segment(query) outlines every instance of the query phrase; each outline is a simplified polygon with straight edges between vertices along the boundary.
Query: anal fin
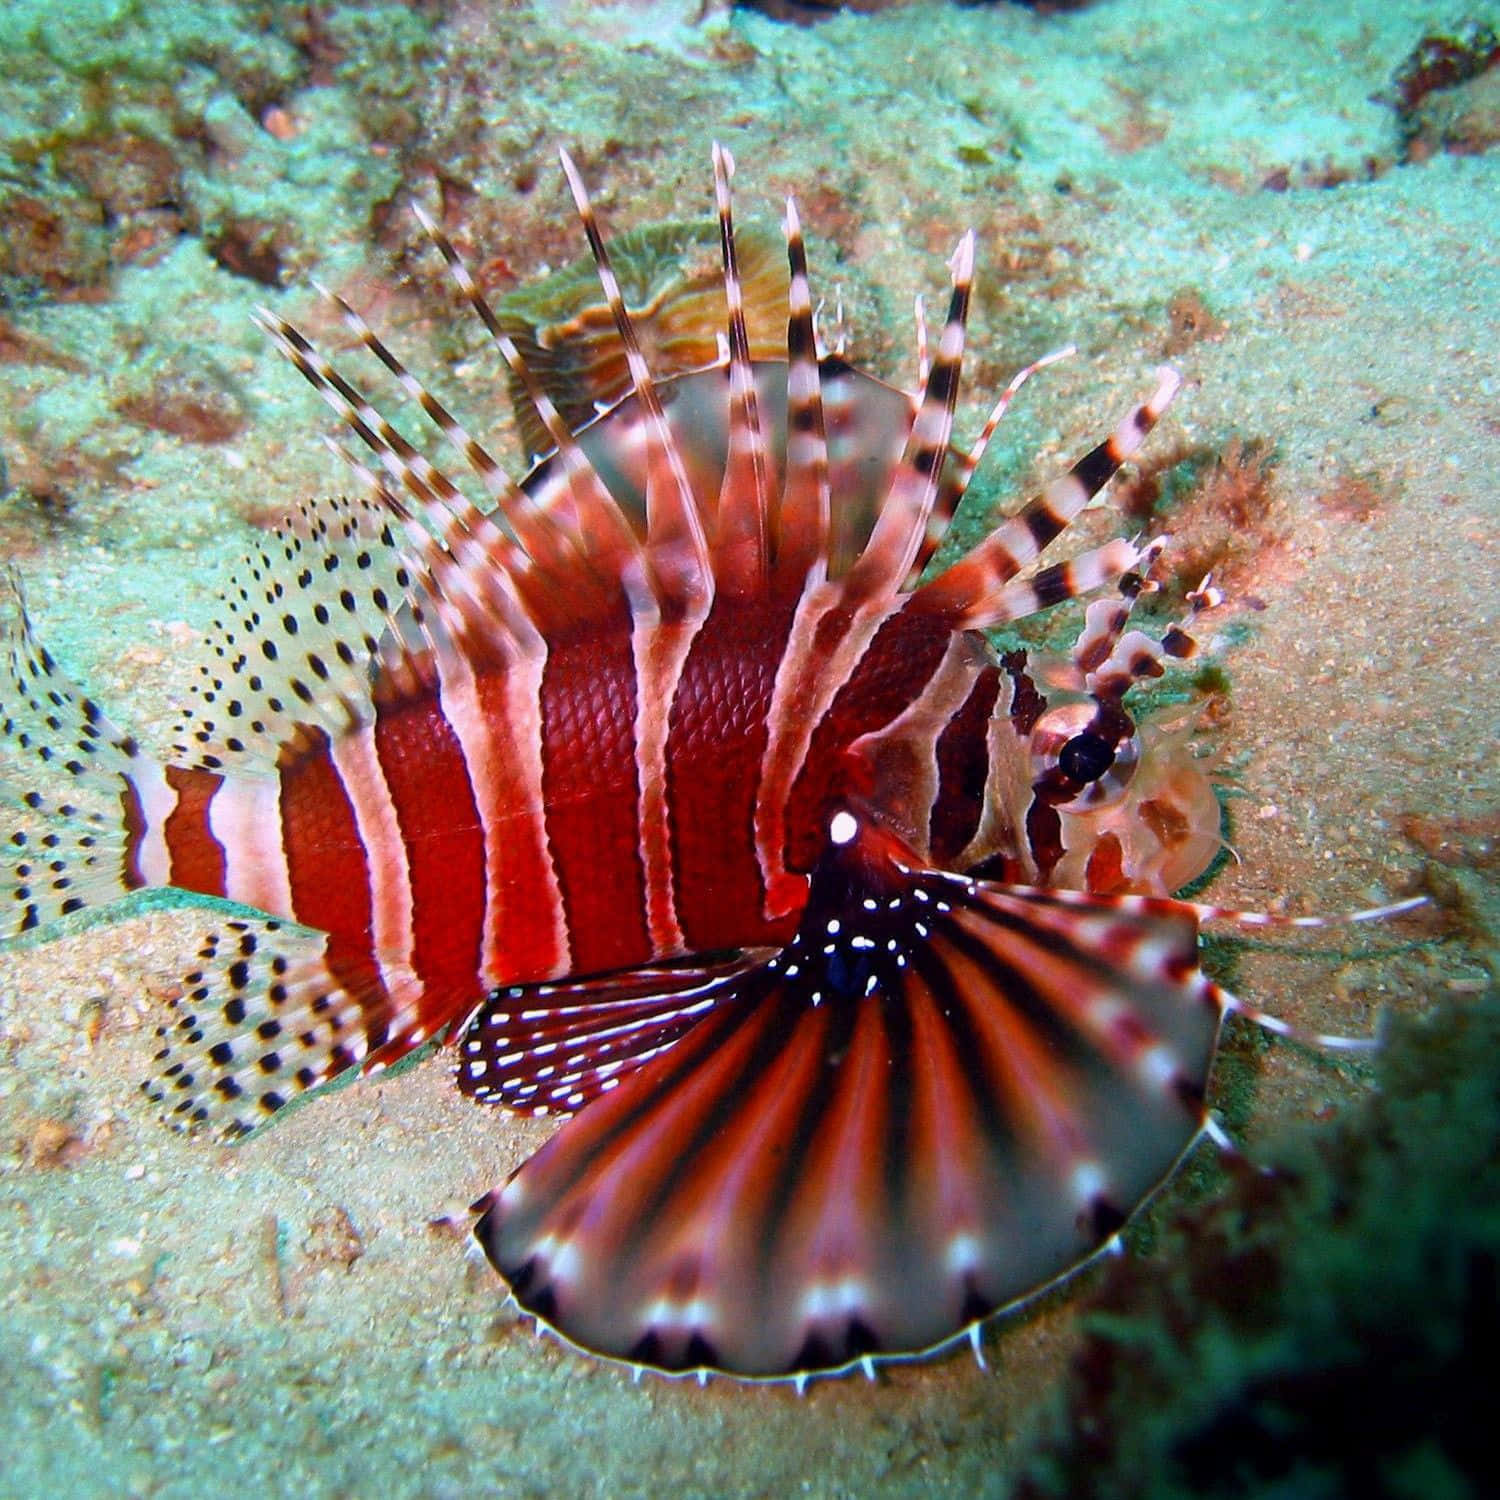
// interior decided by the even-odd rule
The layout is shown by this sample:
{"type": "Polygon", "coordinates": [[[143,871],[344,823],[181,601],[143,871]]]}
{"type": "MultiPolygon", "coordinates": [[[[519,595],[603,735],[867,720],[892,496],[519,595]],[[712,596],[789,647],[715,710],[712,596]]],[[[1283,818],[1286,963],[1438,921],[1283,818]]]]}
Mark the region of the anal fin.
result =
{"type": "Polygon", "coordinates": [[[173,1016],[159,1028],[153,1076],[141,1085],[172,1125],[233,1140],[250,1133],[298,1096],[362,1065],[368,1071],[407,1053],[442,1027],[422,1022],[427,1011],[419,981],[409,971],[376,961],[331,961],[325,937],[267,918],[233,918],[202,936],[195,967],[183,976],[181,993],[169,1001],[173,1016]]]}

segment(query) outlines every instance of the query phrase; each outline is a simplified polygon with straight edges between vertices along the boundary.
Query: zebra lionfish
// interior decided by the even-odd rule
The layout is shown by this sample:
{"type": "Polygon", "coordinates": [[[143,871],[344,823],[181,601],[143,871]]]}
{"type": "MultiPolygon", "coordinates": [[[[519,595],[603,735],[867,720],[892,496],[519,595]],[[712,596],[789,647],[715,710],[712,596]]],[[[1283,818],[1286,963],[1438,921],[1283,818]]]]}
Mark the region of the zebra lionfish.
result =
{"type": "Polygon", "coordinates": [[[956,247],[947,320],[911,396],[818,349],[798,213],[788,202],[786,358],[750,358],[732,233],[729,155],[714,149],[727,348],[712,367],[657,382],[648,368],[577,171],[562,158],[629,368],[630,392],[576,432],[559,417],[444,234],[426,225],[553,446],[519,486],[346,303],[340,316],[466,464],[485,498],[474,500],[287,322],[263,311],[268,333],[373,456],[346,454],[367,495],[309,503],[238,579],[168,760],[113,726],[35,641],[14,578],[4,582],[3,725],[9,743],[71,778],[66,795],[20,794],[1,872],[12,935],[142,886],[222,895],[259,913],[215,920],[172,1002],[147,1090],[173,1122],[234,1139],[346,1069],[377,1070],[434,1037],[455,1041],[459,1089],[476,1100],[568,1121],[477,1209],[476,1238],[522,1309],[581,1349],[662,1372],[804,1379],[944,1346],[1076,1266],[1108,1241],[1210,1123],[1203,1099],[1222,1015],[1239,1004],[1198,969],[1198,923],[1223,911],[1169,899],[1218,848],[1217,804],[1181,733],[1132,717],[1131,688],[1194,645],[1180,625],[1154,639],[1128,622],[1154,553],[1120,539],[1053,566],[1030,566],[1147,437],[1179,386],[1170,370],[1102,443],[954,562],[922,577],[1018,377],[967,452],[951,436],[974,258],[972,234],[956,247]],[[979,632],[1109,584],[1067,660],[992,652],[979,632]]]}

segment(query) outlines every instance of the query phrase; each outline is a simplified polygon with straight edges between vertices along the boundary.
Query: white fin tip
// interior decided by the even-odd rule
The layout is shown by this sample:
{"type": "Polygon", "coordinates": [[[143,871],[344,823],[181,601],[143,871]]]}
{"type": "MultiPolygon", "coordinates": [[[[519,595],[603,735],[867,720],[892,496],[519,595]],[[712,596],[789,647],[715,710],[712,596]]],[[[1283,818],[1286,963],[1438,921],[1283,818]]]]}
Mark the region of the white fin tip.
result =
{"type": "Polygon", "coordinates": [[[976,237],[973,229],[968,229],[960,239],[949,263],[951,274],[955,282],[972,280],[974,266],[976,237]]]}

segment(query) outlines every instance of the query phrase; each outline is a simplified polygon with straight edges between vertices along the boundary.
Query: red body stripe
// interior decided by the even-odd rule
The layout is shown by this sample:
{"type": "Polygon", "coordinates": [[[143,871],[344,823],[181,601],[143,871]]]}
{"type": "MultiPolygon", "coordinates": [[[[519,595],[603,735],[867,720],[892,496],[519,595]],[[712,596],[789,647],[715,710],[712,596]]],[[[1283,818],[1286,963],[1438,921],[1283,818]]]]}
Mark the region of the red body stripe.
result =
{"type": "Polygon", "coordinates": [[[342,780],[328,755],[326,735],[297,762],[283,768],[281,795],[282,839],[296,919],[308,926],[328,931],[332,936],[329,953],[330,965],[337,967],[344,955],[368,960],[372,927],[372,906],[367,855],[359,836],[354,810],[342,780]]]}
{"type": "Polygon", "coordinates": [[[209,827],[209,806],[223,782],[223,776],[210,772],[167,765],[164,780],[178,795],[177,805],[167,819],[163,832],[171,863],[171,884],[176,887],[208,894],[222,895],[225,890],[225,854],[209,827]]]}
{"type": "MultiPolygon", "coordinates": [[[[427,697],[378,716],[375,727],[375,745],[399,823],[409,862],[413,932],[412,965],[426,986],[426,998],[444,1008],[456,1001],[467,1004],[478,991],[481,938],[485,908],[483,831],[460,744],[434,698],[427,697]]],[[[447,1017],[423,1018],[428,1026],[443,1024],[447,1017]]]]}
{"type": "Polygon", "coordinates": [[[638,780],[634,733],[637,694],[630,636],[624,631],[601,631],[551,653],[542,684],[543,786],[547,837],[565,905],[574,974],[584,974],[637,964],[652,956],[646,925],[644,875],[640,849],[638,780]]]}
{"type": "Polygon", "coordinates": [[[737,600],[709,616],[689,656],[674,704],[666,752],[667,791],[672,837],[675,905],[688,949],[704,952],[754,943],[784,941],[789,934],[787,922],[756,935],[766,896],[755,846],[754,811],[777,661],[791,626],[791,605],[775,609],[737,600]]]}

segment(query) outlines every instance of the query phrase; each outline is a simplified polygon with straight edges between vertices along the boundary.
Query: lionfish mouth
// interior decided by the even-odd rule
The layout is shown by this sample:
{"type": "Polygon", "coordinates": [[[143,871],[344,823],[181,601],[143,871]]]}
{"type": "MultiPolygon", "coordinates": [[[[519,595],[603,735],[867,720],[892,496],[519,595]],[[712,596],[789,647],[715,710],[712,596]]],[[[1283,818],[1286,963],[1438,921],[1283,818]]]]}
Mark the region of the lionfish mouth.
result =
{"type": "Polygon", "coordinates": [[[948,314],[909,394],[819,350],[799,216],[787,202],[784,358],[751,341],[730,198],[731,158],[714,147],[724,354],[701,370],[654,373],[575,165],[562,153],[629,388],[595,418],[567,418],[438,227],[421,219],[504,361],[528,424],[552,448],[519,485],[344,301],[344,321],[468,470],[455,480],[287,322],[263,309],[261,323],[371,457],[342,449],[368,498],[311,502],[236,582],[168,766],[114,727],[34,640],[13,580],[5,581],[0,704],[8,738],[73,777],[68,799],[27,798],[25,815],[49,826],[41,845],[18,827],[1,874],[16,931],[147,884],[202,890],[259,910],[204,932],[165,1025],[148,1091],[174,1123],[236,1139],[343,1071],[380,1069],[436,1035],[456,1041],[458,1088],[480,1102],[566,1120],[550,1141],[477,1205],[476,1240],[523,1312],[570,1345],[641,1371],[797,1382],[980,1341],[982,1321],[1039,1293],[1098,1255],[1213,1123],[1203,1103],[1222,1018],[1235,1008],[1286,1034],[1200,972],[1201,921],[1278,922],[1170,898],[1218,852],[1218,804],[1185,736],[1131,710],[1132,689],[1196,648],[1182,623],[1153,635],[1131,622],[1161,547],[1116,540],[1051,565],[1040,557],[1146,439],[1180,385],[1171,369],[1098,445],[945,568],[929,565],[1003,412],[1039,361],[1016,376],[967,450],[952,439],[975,253],[971,233],[954,250],[948,314]],[[992,652],[981,632],[1110,585],[1066,656],[992,652]]]}

